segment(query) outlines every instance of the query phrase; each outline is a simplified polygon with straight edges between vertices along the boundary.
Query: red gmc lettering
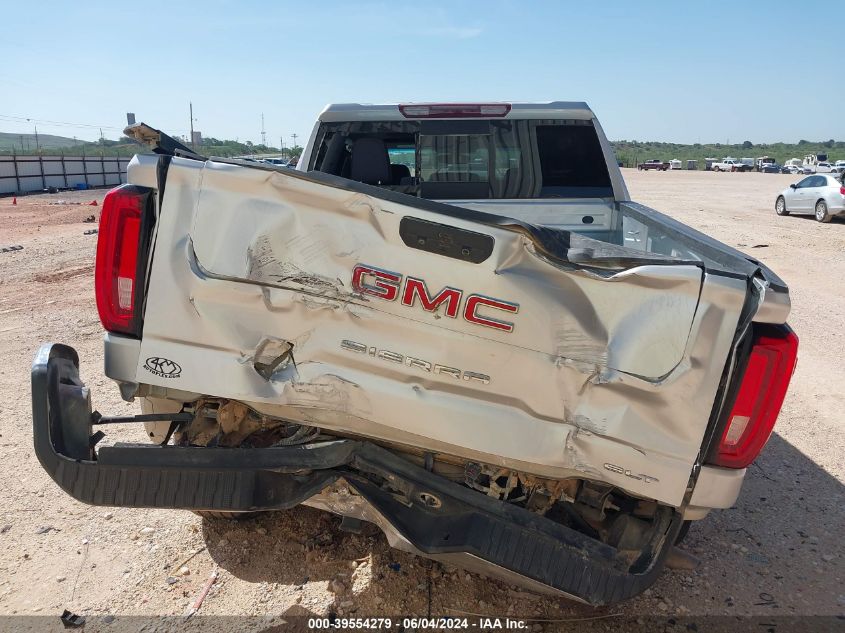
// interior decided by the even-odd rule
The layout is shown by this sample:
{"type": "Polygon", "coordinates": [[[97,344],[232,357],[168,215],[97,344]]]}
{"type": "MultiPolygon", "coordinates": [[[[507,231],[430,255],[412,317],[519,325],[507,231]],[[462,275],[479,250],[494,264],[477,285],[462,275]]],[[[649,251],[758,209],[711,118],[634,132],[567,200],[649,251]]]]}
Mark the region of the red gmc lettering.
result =
{"type": "Polygon", "coordinates": [[[402,278],[400,274],[371,267],[360,265],[356,265],[353,270],[352,279],[352,286],[355,291],[374,296],[390,301],[395,300],[398,295],[399,285],[402,278]],[[366,283],[365,277],[373,277],[376,279],[370,284],[366,283]]]}
{"type": "MultiPolygon", "coordinates": [[[[461,311],[461,304],[465,291],[449,286],[445,287],[433,296],[429,293],[424,279],[409,276],[403,279],[403,275],[371,266],[360,264],[354,267],[352,273],[352,287],[357,292],[393,302],[399,295],[401,290],[401,304],[412,308],[419,302],[424,311],[435,312],[444,304],[444,312],[447,317],[456,318],[461,311]]],[[[518,304],[477,294],[467,296],[462,312],[463,318],[468,322],[510,333],[515,328],[512,322],[501,320],[480,313],[480,308],[499,310],[516,314],[520,308],[518,304]]]]}
{"type": "Polygon", "coordinates": [[[431,312],[435,312],[440,305],[445,302],[447,303],[445,314],[452,318],[456,318],[458,314],[463,292],[455,288],[447,287],[443,288],[436,296],[432,297],[429,294],[424,280],[412,277],[406,278],[402,300],[402,304],[408,306],[413,306],[415,303],[415,298],[419,298],[421,304],[424,310],[431,312]]]}
{"type": "Polygon", "coordinates": [[[482,305],[512,313],[517,313],[519,308],[518,304],[507,302],[478,295],[472,295],[468,297],[464,310],[464,317],[467,321],[508,332],[513,332],[514,326],[512,322],[503,321],[482,316],[478,314],[478,307],[482,305]]]}

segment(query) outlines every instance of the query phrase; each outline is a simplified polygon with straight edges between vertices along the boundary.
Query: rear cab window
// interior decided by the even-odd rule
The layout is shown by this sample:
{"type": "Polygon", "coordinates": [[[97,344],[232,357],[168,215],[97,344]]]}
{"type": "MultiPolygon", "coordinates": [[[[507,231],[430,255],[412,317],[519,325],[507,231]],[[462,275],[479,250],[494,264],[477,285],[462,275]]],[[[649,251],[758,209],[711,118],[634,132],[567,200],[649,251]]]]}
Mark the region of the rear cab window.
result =
{"type": "Polygon", "coordinates": [[[597,132],[590,120],[520,119],[483,119],[465,120],[403,120],[393,121],[323,122],[318,130],[315,151],[309,168],[424,198],[443,199],[605,198],[613,196],[612,184],[597,132]]]}

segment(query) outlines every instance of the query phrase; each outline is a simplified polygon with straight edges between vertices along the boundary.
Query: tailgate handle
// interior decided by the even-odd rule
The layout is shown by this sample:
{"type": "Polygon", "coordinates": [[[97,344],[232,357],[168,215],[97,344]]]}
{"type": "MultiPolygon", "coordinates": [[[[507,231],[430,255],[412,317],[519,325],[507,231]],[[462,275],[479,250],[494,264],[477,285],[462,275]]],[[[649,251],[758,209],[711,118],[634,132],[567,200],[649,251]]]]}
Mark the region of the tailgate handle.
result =
{"type": "Polygon", "coordinates": [[[406,246],[431,253],[477,264],[486,260],[492,253],[495,242],[494,238],[489,235],[408,216],[401,219],[399,231],[401,237],[406,246]]]}

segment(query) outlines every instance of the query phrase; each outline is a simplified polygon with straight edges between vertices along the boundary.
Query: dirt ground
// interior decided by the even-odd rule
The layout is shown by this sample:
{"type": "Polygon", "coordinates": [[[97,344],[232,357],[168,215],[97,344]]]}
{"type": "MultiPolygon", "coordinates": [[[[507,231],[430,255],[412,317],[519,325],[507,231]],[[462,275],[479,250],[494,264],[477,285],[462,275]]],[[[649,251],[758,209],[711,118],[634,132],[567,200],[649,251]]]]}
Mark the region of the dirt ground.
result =
{"type": "MultiPolygon", "coordinates": [[[[702,561],[695,571],[666,571],[650,591],[624,604],[601,610],[525,593],[511,586],[390,550],[382,534],[353,535],[340,531],[338,518],[306,508],[266,515],[255,521],[204,520],[188,512],[89,507],[75,502],[52,482],[40,466],[32,450],[29,369],[36,348],[44,341],[67,342],[80,352],[83,379],[91,386],[97,410],[113,414],[137,412],[137,405],[123,403],[115,386],[102,375],[102,334],[93,299],[93,258],[97,236],[83,234],[98,225],[82,221],[101,210],[86,203],[103,200],[104,191],[32,196],[0,199],[0,248],[20,244],[23,250],[0,253],[0,478],[0,614],[59,615],[64,608],[87,616],[180,615],[192,604],[215,568],[220,572],[199,613],[268,617],[252,628],[261,631],[291,615],[507,615],[527,619],[535,631],[569,621],[568,630],[584,630],[616,616],[686,618],[687,623],[707,615],[835,615],[845,613],[843,423],[845,371],[845,220],[823,225],[808,217],[777,217],[773,210],[775,195],[796,178],[784,175],[691,172],[624,172],[633,197],[764,261],[789,283],[793,302],[791,323],[801,339],[799,365],[774,435],[749,473],[737,505],[694,525],[682,547],[702,561]]],[[[142,440],[140,430],[125,427],[120,438],[142,440]]]]}

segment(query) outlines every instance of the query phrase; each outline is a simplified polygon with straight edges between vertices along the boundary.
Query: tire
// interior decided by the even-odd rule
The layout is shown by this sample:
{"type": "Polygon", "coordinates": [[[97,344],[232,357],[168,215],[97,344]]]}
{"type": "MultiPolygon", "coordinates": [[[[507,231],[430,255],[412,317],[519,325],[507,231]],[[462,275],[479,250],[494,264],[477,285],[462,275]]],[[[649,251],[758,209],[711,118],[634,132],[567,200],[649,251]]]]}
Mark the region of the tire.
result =
{"type": "Polygon", "coordinates": [[[818,200],[815,206],[815,217],[818,222],[823,223],[829,223],[833,217],[828,213],[828,209],[825,200],[818,200]]]}
{"type": "Polygon", "coordinates": [[[637,169],[639,170],[637,171],[643,171],[643,169],[642,165],[638,165],[637,169]]]}
{"type": "Polygon", "coordinates": [[[261,513],[257,512],[238,512],[216,511],[194,511],[194,513],[205,519],[220,520],[232,520],[243,521],[256,518],[261,513]]]}
{"type": "Polygon", "coordinates": [[[715,166],[714,166],[710,169],[715,172],[719,172],[721,171],[719,167],[715,166]]]}
{"type": "Polygon", "coordinates": [[[779,196],[776,201],[775,208],[776,214],[780,216],[788,216],[789,212],[786,206],[785,199],[783,196],[779,196]]]}

